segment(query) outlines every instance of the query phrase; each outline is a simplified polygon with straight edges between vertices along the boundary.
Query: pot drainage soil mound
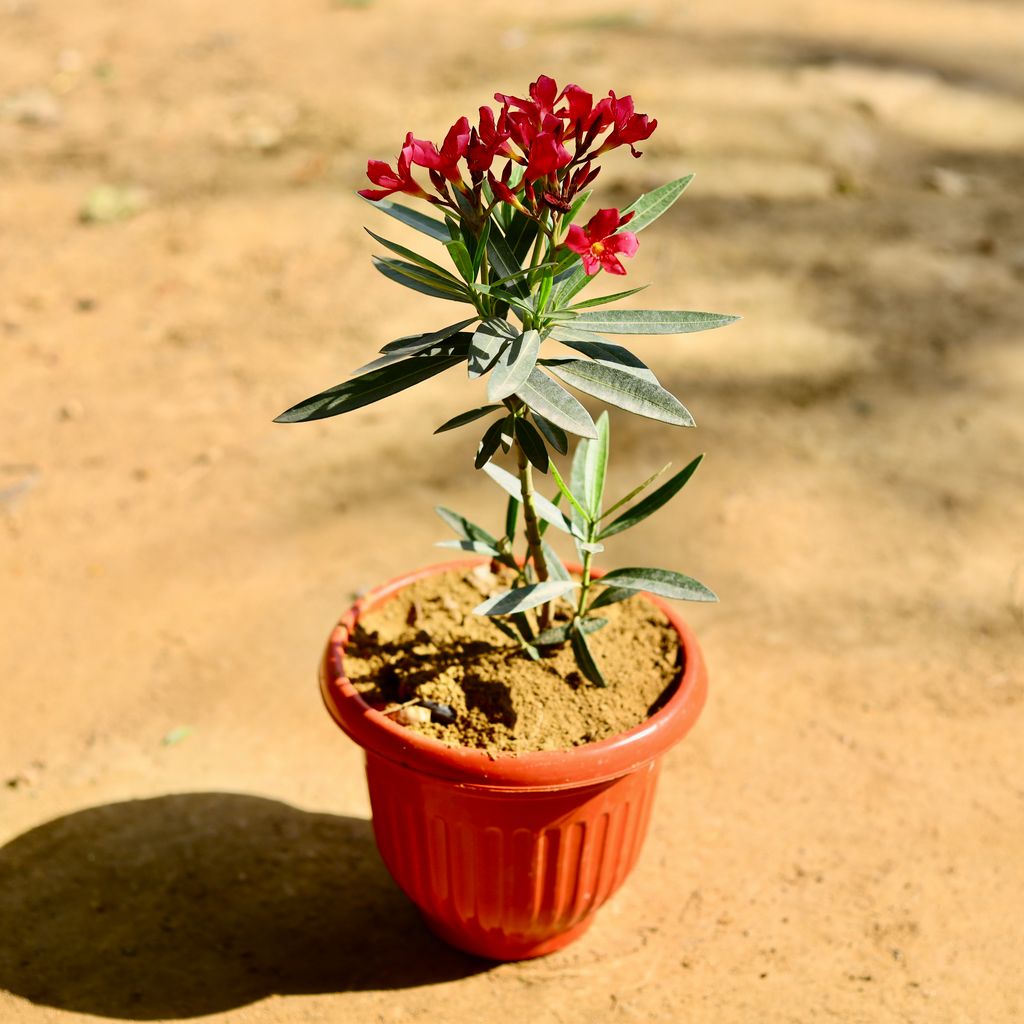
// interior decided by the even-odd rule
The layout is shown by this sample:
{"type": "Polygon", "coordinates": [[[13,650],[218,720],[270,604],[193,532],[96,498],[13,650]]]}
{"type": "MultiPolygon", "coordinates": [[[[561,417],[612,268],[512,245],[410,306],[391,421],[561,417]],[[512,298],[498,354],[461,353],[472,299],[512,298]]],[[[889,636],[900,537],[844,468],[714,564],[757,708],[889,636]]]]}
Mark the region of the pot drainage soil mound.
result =
{"type": "MultiPolygon", "coordinates": [[[[420,699],[448,706],[454,713],[454,720],[446,723],[436,713],[430,721],[406,726],[449,744],[480,748],[492,754],[562,749],[604,739],[636,726],[657,709],[678,676],[678,636],[658,609],[639,597],[601,609],[609,624],[587,638],[609,684],[607,688],[595,687],[580,674],[569,646],[546,650],[540,661],[532,661],[487,618],[473,614],[472,609],[487,597],[512,585],[513,574],[484,565],[468,570],[450,570],[411,584],[380,608],[363,616],[345,652],[345,672],[361,695],[374,707],[384,711],[420,699]]],[[[554,624],[568,620],[569,606],[559,601],[554,624]]]]}

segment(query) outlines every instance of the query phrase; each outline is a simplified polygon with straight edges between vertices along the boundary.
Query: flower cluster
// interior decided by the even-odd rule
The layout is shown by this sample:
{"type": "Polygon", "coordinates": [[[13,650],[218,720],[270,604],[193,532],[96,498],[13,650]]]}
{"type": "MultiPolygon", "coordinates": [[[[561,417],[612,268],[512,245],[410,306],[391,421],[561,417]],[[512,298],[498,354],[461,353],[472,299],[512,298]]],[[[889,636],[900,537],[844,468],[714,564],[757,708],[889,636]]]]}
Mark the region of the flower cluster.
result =
{"type": "MultiPolygon", "coordinates": [[[[593,94],[572,83],[560,90],[553,78],[541,76],[529,86],[528,98],[496,92],[499,111],[483,105],[475,126],[463,115],[449,130],[441,146],[408,133],[394,169],[383,161],[369,160],[366,174],[375,187],[361,190],[359,194],[372,202],[402,192],[450,209],[458,219],[468,218],[482,224],[495,205],[503,201],[536,221],[569,213],[579,193],[600,173],[593,160],[616,147],[627,146],[635,157],[641,156],[635,144],[652,136],[658,121],[635,111],[631,96],[617,97],[613,91],[595,103],[593,94]],[[413,176],[414,167],[424,168],[435,193],[429,193],[413,176]],[[497,174],[495,161],[505,161],[497,174]]],[[[635,234],[609,237],[610,232],[598,235],[611,221],[602,210],[586,229],[587,251],[584,262],[588,275],[603,267],[617,275],[626,272],[613,254],[632,255],[636,250],[635,234]]],[[[567,244],[578,253],[583,242],[577,227],[567,244]]]]}

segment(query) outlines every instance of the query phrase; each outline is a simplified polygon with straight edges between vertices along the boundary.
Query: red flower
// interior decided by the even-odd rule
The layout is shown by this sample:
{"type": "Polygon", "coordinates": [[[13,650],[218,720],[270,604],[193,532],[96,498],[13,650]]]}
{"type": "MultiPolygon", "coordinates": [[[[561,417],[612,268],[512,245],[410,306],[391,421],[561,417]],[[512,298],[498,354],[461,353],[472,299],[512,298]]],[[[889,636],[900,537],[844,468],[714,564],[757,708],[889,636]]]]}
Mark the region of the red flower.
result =
{"type": "Polygon", "coordinates": [[[507,106],[512,106],[524,111],[529,115],[532,122],[539,127],[545,116],[551,114],[554,106],[560,98],[555,80],[546,75],[542,75],[529,86],[530,100],[499,93],[495,93],[495,99],[507,106]]]}
{"type": "Polygon", "coordinates": [[[581,255],[586,274],[592,276],[601,268],[613,274],[624,275],[626,271],[617,257],[619,254],[631,257],[638,251],[638,241],[636,235],[629,231],[614,233],[633,218],[633,212],[621,218],[618,209],[600,209],[590,220],[585,229],[573,224],[569,229],[566,244],[569,249],[581,255]]]}
{"type": "Polygon", "coordinates": [[[475,176],[489,170],[494,159],[498,155],[509,156],[510,152],[507,145],[510,133],[507,121],[507,110],[503,109],[496,123],[491,107],[479,107],[480,117],[479,128],[472,130],[467,152],[467,163],[471,172],[475,176]]]}
{"type": "Polygon", "coordinates": [[[448,180],[456,183],[462,180],[461,173],[458,168],[458,162],[466,153],[470,140],[470,128],[468,119],[462,116],[448,132],[440,152],[432,142],[412,139],[412,162],[418,165],[440,173],[448,180]]]}
{"type": "Polygon", "coordinates": [[[546,176],[567,165],[572,159],[571,155],[562,143],[559,131],[542,131],[534,136],[528,147],[528,161],[524,176],[527,181],[532,181],[546,176]]]}
{"type": "Polygon", "coordinates": [[[595,109],[596,114],[599,110],[603,125],[614,124],[613,130],[597,152],[598,154],[624,144],[629,145],[633,156],[638,158],[642,155],[632,143],[647,140],[657,127],[657,119],[651,119],[645,114],[635,114],[632,96],[617,99],[614,92],[610,92],[609,97],[599,103],[595,109]]]}
{"type": "Polygon", "coordinates": [[[414,145],[413,134],[409,132],[397,160],[397,171],[393,170],[390,165],[382,161],[369,160],[367,166],[367,176],[372,183],[381,187],[377,189],[367,189],[359,190],[358,195],[372,201],[377,201],[398,192],[403,192],[424,198],[431,198],[411,176],[411,165],[414,145]]]}

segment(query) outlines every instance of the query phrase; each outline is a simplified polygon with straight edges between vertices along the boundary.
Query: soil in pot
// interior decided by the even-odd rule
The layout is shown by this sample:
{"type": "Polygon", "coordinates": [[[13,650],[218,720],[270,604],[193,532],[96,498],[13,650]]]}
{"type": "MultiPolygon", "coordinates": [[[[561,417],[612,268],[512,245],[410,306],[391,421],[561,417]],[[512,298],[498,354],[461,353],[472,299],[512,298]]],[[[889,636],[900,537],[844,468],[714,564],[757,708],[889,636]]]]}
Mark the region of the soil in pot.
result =
{"type": "MultiPolygon", "coordinates": [[[[450,745],[476,747],[493,754],[563,749],[604,739],[633,728],[659,708],[678,677],[678,636],[658,609],[639,597],[601,609],[609,623],[587,639],[610,685],[603,689],[583,678],[568,646],[547,650],[540,661],[532,661],[488,619],[471,612],[483,599],[513,585],[513,573],[484,564],[471,569],[451,570],[419,580],[361,619],[345,651],[345,673],[370,706],[385,711],[422,699],[449,708],[455,717],[434,713],[429,721],[406,726],[450,745]]],[[[563,604],[556,621],[567,621],[569,608],[563,604]]]]}

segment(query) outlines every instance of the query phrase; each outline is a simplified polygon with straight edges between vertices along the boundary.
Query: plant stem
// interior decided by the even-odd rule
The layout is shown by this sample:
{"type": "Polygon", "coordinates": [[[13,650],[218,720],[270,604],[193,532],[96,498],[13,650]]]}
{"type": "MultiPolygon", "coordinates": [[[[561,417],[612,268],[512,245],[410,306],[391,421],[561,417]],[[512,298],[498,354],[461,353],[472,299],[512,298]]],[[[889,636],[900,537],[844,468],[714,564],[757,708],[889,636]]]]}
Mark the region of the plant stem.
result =
{"type": "MultiPolygon", "coordinates": [[[[532,561],[539,582],[545,582],[548,577],[546,562],[543,555],[541,537],[534,502],[534,492],[532,476],[532,468],[518,440],[515,444],[522,496],[522,504],[529,555],[532,561]]],[[[550,625],[550,603],[539,608],[538,628],[542,631],[550,625]]]]}
{"type": "MultiPolygon", "coordinates": [[[[593,554],[591,551],[583,550],[583,563],[580,594],[577,610],[577,616],[581,618],[584,616],[586,609],[586,604],[591,581],[591,565],[593,554]]],[[[593,541],[592,534],[594,530],[588,529],[587,531],[588,543],[593,541]]]]}

